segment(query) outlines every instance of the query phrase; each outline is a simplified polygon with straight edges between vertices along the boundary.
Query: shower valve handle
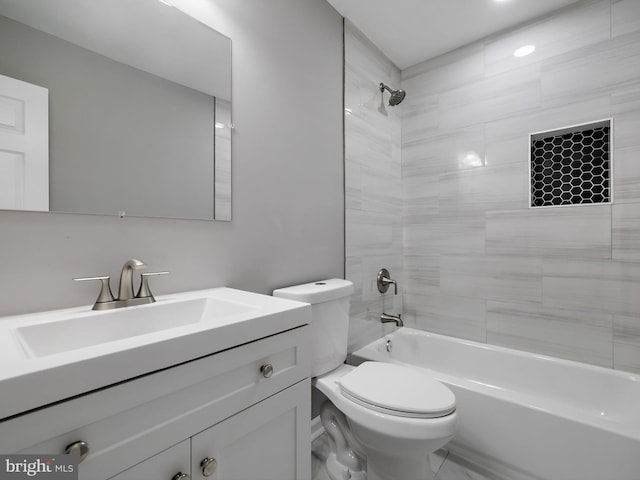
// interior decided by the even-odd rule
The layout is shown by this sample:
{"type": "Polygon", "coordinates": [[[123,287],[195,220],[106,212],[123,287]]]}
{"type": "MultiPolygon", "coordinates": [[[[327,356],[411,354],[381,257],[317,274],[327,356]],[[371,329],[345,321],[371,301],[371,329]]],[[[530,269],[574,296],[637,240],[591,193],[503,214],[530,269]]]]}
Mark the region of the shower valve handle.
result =
{"type": "Polygon", "coordinates": [[[397,282],[391,279],[389,272],[386,268],[382,268],[378,273],[377,278],[377,288],[380,293],[385,293],[388,291],[389,285],[394,284],[394,295],[398,295],[397,282]]]}

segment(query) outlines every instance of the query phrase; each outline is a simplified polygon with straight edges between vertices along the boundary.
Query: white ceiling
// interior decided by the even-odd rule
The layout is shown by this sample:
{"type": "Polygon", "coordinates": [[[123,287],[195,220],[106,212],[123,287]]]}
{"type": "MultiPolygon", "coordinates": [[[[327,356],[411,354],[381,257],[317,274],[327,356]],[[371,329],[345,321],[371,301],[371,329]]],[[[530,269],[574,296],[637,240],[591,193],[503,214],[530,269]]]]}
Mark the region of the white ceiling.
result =
{"type": "Polygon", "coordinates": [[[330,4],[360,30],[370,40],[401,70],[492,34],[509,28],[541,16],[577,1],[572,0],[374,0],[327,0],[330,4]]]}

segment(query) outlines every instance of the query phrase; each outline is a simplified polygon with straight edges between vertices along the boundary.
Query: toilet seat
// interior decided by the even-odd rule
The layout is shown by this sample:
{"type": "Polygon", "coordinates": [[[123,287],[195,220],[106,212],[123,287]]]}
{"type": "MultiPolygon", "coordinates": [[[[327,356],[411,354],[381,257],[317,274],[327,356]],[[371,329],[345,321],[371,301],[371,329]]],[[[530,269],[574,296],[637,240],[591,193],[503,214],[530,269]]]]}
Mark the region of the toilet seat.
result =
{"type": "Polygon", "coordinates": [[[449,415],[455,411],[455,396],[448,388],[430,376],[426,371],[396,364],[377,362],[365,362],[341,377],[337,381],[341,394],[349,400],[372,410],[390,415],[413,418],[437,418],[449,415]]]}

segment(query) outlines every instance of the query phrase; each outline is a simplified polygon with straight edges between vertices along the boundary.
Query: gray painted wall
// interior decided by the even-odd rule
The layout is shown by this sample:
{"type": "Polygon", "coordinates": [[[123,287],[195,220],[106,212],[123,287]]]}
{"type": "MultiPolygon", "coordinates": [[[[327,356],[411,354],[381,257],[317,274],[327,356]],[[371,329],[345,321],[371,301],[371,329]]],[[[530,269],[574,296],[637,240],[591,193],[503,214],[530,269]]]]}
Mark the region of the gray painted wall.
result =
{"type": "Polygon", "coordinates": [[[151,270],[170,270],[171,274],[155,279],[151,288],[158,294],[225,285],[268,294],[275,288],[313,280],[344,275],[344,225],[342,113],[342,19],[327,3],[313,0],[243,0],[218,0],[198,3],[183,1],[185,9],[233,40],[233,116],[235,127],[233,143],[233,222],[216,222],[102,217],[78,215],[0,212],[0,315],[12,314],[88,304],[97,296],[97,285],[73,283],[71,277],[104,274],[117,278],[123,261],[134,256],[147,262],[151,270]]]}

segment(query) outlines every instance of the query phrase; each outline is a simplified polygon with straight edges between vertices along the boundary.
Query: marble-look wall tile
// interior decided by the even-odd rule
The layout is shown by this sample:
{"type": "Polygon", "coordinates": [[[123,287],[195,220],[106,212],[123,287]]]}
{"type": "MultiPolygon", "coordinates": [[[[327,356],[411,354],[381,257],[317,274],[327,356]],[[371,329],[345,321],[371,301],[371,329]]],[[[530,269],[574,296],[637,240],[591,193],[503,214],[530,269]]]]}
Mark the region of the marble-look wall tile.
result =
{"type": "MultiPolygon", "coordinates": [[[[404,99],[400,113],[402,125],[401,138],[401,143],[407,143],[421,140],[432,136],[436,134],[439,123],[438,106],[438,96],[433,94],[413,90],[404,99]]],[[[408,88],[404,84],[402,88],[408,88]]]]}
{"type": "Polygon", "coordinates": [[[632,203],[628,204],[617,204],[613,206],[612,230],[613,258],[616,260],[640,262],[640,203],[632,203]]]}
{"type": "Polygon", "coordinates": [[[598,312],[634,316],[640,314],[640,264],[603,260],[599,261],[547,259],[543,264],[543,304],[548,307],[573,310],[598,312]]]}
{"type": "Polygon", "coordinates": [[[379,212],[368,212],[355,210],[346,212],[346,244],[350,247],[346,254],[347,257],[372,255],[381,254],[393,254],[393,224],[395,217],[391,214],[383,214],[379,212]]]}
{"type": "Polygon", "coordinates": [[[555,56],[604,41],[610,39],[610,7],[609,0],[602,0],[597,2],[584,2],[576,8],[566,9],[557,14],[545,17],[538,21],[513,31],[488,39],[486,46],[486,71],[489,76],[513,69],[520,68],[525,65],[530,65],[555,56]],[[529,44],[536,45],[536,51],[529,56],[520,58],[514,57],[513,53],[517,48],[529,44]]]}
{"type": "MultiPolygon", "coordinates": [[[[382,78],[376,83],[376,87],[381,81],[393,79],[400,81],[400,72],[372,42],[364,35],[350,22],[346,19],[345,24],[345,62],[350,70],[355,73],[351,76],[362,81],[373,81],[374,78],[382,78]]],[[[376,92],[379,97],[379,90],[376,92]]]]}
{"type": "Polygon", "coordinates": [[[511,71],[454,89],[448,90],[440,96],[439,111],[440,129],[460,128],[481,123],[509,117],[515,114],[535,109],[540,106],[540,66],[535,64],[530,66],[511,71]]]}
{"type": "Polygon", "coordinates": [[[476,125],[459,129],[439,130],[437,134],[431,137],[402,144],[402,163],[409,166],[421,164],[427,174],[437,174],[450,172],[474,167],[469,165],[469,156],[484,159],[484,125],[476,125]]]}
{"type": "Polygon", "coordinates": [[[528,195],[529,173],[527,164],[522,162],[493,166],[485,166],[447,174],[441,175],[439,181],[439,210],[440,214],[483,212],[493,210],[524,208],[528,206],[528,195]]]}
{"type": "Polygon", "coordinates": [[[350,23],[345,22],[345,109],[345,155],[345,190],[346,194],[345,229],[346,278],[354,282],[355,290],[351,300],[351,317],[363,321],[360,329],[353,325],[350,335],[350,346],[380,334],[379,316],[390,302],[381,295],[374,286],[378,270],[383,267],[390,269],[398,278],[402,278],[402,232],[402,192],[400,111],[386,106],[383,102],[386,97],[379,91],[379,83],[383,82],[395,86],[400,83],[400,71],[350,23]]]}
{"type": "Polygon", "coordinates": [[[359,162],[352,161],[348,162],[345,162],[345,211],[354,210],[362,210],[362,197],[361,174],[361,166],[359,162]]]}
{"type": "Polygon", "coordinates": [[[581,258],[611,258],[612,253],[611,236],[612,213],[610,205],[594,205],[590,206],[554,208],[534,208],[500,212],[488,212],[486,218],[486,250],[488,254],[544,257],[581,258]]]}
{"type": "Polygon", "coordinates": [[[538,258],[512,257],[480,255],[472,256],[452,256],[446,255],[441,258],[440,269],[440,287],[442,293],[457,296],[508,302],[542,302],[542,260],[538,258]]]}
{"type": "Polygon", "coordinates": [[[515,163],[524,164],[527,169],[527,160],[529,153],[529,140],[528,133],[523,134],[517,134],[510,138],[492,139],[486,134],[485,157],[485,162],[487,166],[499,166],[511,163],[515,163]]]}
{"type": "Polygon", "coordinates": [[[439,188],[439,176],[429,174],[429,169],[420,164],[406,165],[402,168],[402,178],[403,222],[407,223],[420,222],[427,215],[433,215],[438,212],[439,188]]]}
{"type": "Polygon", "coordinates": [[[423,255],[404,255],[404,284],[401,290],[404,294],[416,295],[427,294],[438,294],[440,290],[440,255],[430,254],[423,255]]]}
{"type": "Polygon", "coordinates": [[[383,167],[389,164],[392,157],[392,143],[393,139],[384,127],[384,125],[378,125],[368,120],[362,110],[356,110],[346,117],[345,128],[349,131],[350,137],[350,141],[345,144],[345,154],[353,161],[361,165],[377,165],[383,167]]]}
{"type": "Polygon", "coordinates": [[[612,367],[612,315],[603,314],[545,308],[540,305],[528,305],[497,302],[487,302],[487,342],[512,348],[608,367],[612,367]]]}
{"type": "Polygon", "coordinates": [[[635,147],[640,147],[640,136],[638,133],[640,130],[640,76],[635,82],[616,92],[612,96],[612,115],[614,119],[613,126],[613,144],[616,149],[635,147]]]}
{"type": "Polygon", "coordinates": [[[400,169],[399,165],[394,168],[387,165],[372,164],[361,164],[360,174],[361,176],[361,199],[363,211],[372,212],[402,213],[402,187],[400,169]]]}
{"type": "Polygon", "coordinates": [[[640,3],[636,0],[612,0],[611,3],[612,25],[612,36],[615,37],[639,31],[640,29],[640,3]]]}
{"type": "Polygon", "coordinates": [[[410,92],[417,91],[422,94],[431,93],[438,93],[470,83],[485,78],[485,55],[484,46],[480,43],[476,43],[405,69],[401,73],[402,85],[410,92]]]}
{"type": "Polygon", "coordinates": [[[615,315],[613,321],[613,350],[614,368],[631,372],[640,373],[640,317],[632,317],[615,315]]]}
{"type": "Polygon", "coordinates": [[[424,223],[415,223],[405,224],[403,233],[404,251],[405,255],[419,255],[439,253],[458,254],[482,254],[485,250],[485,224],[483,216],[473,215],[432,215],[424,217],[424,223]]]}
{"type": "Polygon", "coordinates": [[[354,287],[354,291],[351,297],[350,308],[350,313],[353,315],[366,311],[366,306],[363,301],[363,284],[364,280],[362,263],[363,261],[363,256],[354,256],[353,255],[345,257],[345,278],[351,281],[354,287]]]}
{"type": "Polygon", "coordinates": [[[485,303],[483,300],[440,293],[436,294],[404,295],[404,305],[405,315],[410,325],[416,328],[446,335],[482,342],[486,341],[485,303]]]}
{"type": "Polygon", "coordinates": [[[614,152],[613,169],[613,198],[615,203],[623,203],[640,202],[640,146],[635,147],[623,148],[616,148],[614,152]]]}
{"type": "Polygon", "coordinates": [[[489,151],[493,144],[518,140],[520,148],[525,148],[525,156],[518,157],[519,161],[527,162],[529,134],[549,130],[585,123],[611,117],[611,97],[608,93],[576,101],[561,104],[546,108],[521,113],[502,120],[498,120],[486,123],[487,158],[493,165],[492,156],[489,151]]]}
{"type": "Polygon", "coordinates": [[[345,101],[352,114],[346,118],[346,232],[347,278],[353,278],[357,291],[352,301],[353,331],[350,346],[382,336],[379,312],[402,305],[406,324],[428,330],[638,372],[640,294],[640,206],[640,81],[640,2],[636,0],[586,0],[529,23],[400,72],[347,21],[346,41],[345,101]],[[532,210],[528,208],[528,134],[613,117],[613,205],[605,205],[532,210]],[[391,295],[377,295],[372,285],[374,270],[385,265],[400,282],[401,303],[391,295]],[[383,98],[376,86],[381,81],[407,90],[407,98],[397,108],[381,107],[383,98]],[[511,54],[518,45],[535,42],[538,50],[529,57],[517,59],[511,54]]]}
{"type": "Polygon", "coordinates": [[[542,102],[544,107],[571,102],[577,100],[614,92],[629,85],[635,84],[640,76],[640,31],[632,34],[621,36],[605,42],[555,57],[542,63],[542,102]]]}

